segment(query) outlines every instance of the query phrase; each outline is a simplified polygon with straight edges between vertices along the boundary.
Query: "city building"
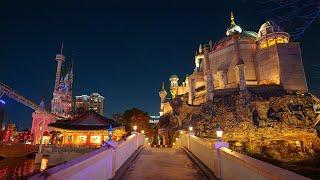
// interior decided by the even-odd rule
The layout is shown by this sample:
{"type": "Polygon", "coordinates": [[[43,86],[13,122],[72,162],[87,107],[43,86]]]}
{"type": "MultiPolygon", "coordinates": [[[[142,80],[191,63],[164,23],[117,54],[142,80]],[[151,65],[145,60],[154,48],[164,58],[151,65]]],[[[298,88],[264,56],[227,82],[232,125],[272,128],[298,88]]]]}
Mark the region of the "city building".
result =
{"type": "MultiPolygon", "coordinates": [[[[202,46],[201,44],[194,57],[195,67],[191,75],[187,76],[183,83],[179,85],[179,79],[177,75],[173,75],[169,78],[171,86],[170,92],[173,99],[179,96],[187,96],[189,105],[199,105],[210,100],[213,100],[214,96],[238,91],[240,92],[244,91],[257,90],[279,89],[289,93],[298,92],[303,93],[308,91],[304,69],[302,61],[300,46],[298,42],[292,42],[288,33],[283,31],[278,25],[271,21],[268,21],[262,24],[258,32],[243,30],[240,26],[236,24],[233,14],[231,13],[230,25],[226,32],[226,36],[214,43],[210,42],[202,46]]],[[[159,93],[161,101],[160,114],[161,115],[171,112],[170,104],[166,100],[167,93],[163,87],[159,93]]]]}
{"type": "Polygon", "coordinates": [[[149,123],[152,124],[157,124],[159,122],[160,118],[160,116],[150,116],[150,118],[149,123]]]}
{"type": "Polygon", "coordinates": [[[90,96],[86,95],[76,96],[76,99],[75,106],[77,114],[81,114],[87,111],[92,110],[93,110],[101,115],[105,114],[104,113],[104,100],[105,98],[98,93],[92,93],[90,96]]]}
{"type": "Polygon", "coordinates": [[[56,132],[60,132],[62,136],[62,145],[89,145],[100,146],[103,141],[107,141],[109,138],[109,129],[111,125],[113,128],[113,139],[118,140],[122,138],[122,136],[126,134],[124,127],[117,125],[114,120],[105,117],[92,110],[90,110],[82,115],[73,119],[61,120],[54,123],[49,124],[49,126],[52,130],[56,132]]]}

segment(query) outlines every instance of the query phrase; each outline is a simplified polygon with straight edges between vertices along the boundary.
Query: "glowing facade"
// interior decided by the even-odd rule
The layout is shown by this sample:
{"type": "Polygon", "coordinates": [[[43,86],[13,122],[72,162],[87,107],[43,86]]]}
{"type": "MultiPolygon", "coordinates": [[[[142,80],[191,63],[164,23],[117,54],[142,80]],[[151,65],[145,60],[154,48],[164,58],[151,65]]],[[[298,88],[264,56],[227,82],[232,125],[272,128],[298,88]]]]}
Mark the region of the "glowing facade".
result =
{"type": "MultiPolygon", "coordinates": [[[[50,139],[48,123],[49,124],[54,122],[58,119],[64,119],[72,117],[72,92],[73,76],[73,72],[72,68],[62,77],[62,65],[65,61],[65,57],[62,53],[63,46],[62,45],[61,52],[57,54],[55,59],[57,62],[57,68],[56,73],[55,84],[53,93],[53,97],[51,101],[51,113],[47,112],[43,100],[40,105],[41,108],[32,113],[32,118],[33,118],[31,131],[34,136],[34,141],[36,144],[40,143],[41,135],[42,130],[44,135],[42,141],[50,139]]],[[[44,141],[47,142],[49,141],[44,141]]]]}
{"type": "Polygon", "coordinates": [[[73,75],[73,71],[72,67],[71,70],[66,73],[63,77],[61,73],[62,64],[65,60],[65,58],[61,51],[60,53],[56,55],[56,61],[58,62],[57,66],[56,77],[55,85],[53,95],[53,97],[51,101],[51,113],[52,113],[60,117],[66,118],[70,118],[71,117],[72,105],[72,95],[73,75]]]}
{"type": "Polygon", "coordinates": [[[103,141],[108,141],[111,132],[108,130],[111,124],[114,128],[112,134],[114,140],[118,140],[122,138],[122,136],[126,134],[124,127],[117,127],[114,121],[103,116],[92,110],[85,113],[79,117],[72,119],[63,120],[52,123],[48,125],[55,131],[61,133],[62,137],[62,144],[67,145],[89,145],[100,146],[103,141]]]}
{"type": "Polygon", "coordinates": [[[281,88],[287,92],[299,92],[303,93],[308,91],[301,55],[300,47],[298,42],[291,42],[289,34],[281,30],[281,28],[269,20],[261,26],[258,33],[251,31],[244,31],[241,27],[236,24],[233,14],[231,14],[231,23],[226,32],[226,36],[214,44],[211,42],[205,45],[201,45],[195,56],[195,68],[192,74],[186,78],[186,81],[179,86],[179,78],[175,75],[170,78],[171,84],[170,91],[173,98],[184,95],[188,95],[188,104],[193,105],[198,105],[213,99],[214,96],[222,92],[241,91],[245,91],[252,88],[261,88],[276,87],[281,88]]]}

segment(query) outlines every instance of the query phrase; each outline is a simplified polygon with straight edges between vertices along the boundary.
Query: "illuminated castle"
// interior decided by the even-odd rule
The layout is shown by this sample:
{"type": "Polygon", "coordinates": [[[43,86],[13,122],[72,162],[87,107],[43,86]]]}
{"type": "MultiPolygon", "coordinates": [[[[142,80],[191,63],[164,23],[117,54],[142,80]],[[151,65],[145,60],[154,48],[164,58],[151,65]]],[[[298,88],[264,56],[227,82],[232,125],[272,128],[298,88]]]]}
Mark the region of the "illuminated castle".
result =
{"type": "Polygon", "coordinates": [[[50,130],[48,126],[50,123],[54,123],[58,119],[64,119],[71,118],[72,114],[72,92],[73,76],[73,72],[72,68],[62,77],[62,65],[65,61],[65,57],[62,53],[63,46],[62,45],[60,53],[57,54],[55,59],[57,62],[57,68],[56,73],[55,84],[53,93],[53,97],[51,101],[51,113],[47,112],[45,106],[44,101],[41,100],[40,109],[33,112],[32,117],[33,118],[31,131],[34,136],[34,141],[36,144],[40,143],[40,138],[41,132],[42,130],[44,135],[41,142],[48,143],[50,138],[50,133],[49,135],[50,130]]]}
{"type": "MultiPolygon", "coordinates": [[[[210,42],[204,45],[200,45],[199,49],[195,55],[195,67],[193,73],[185,79],[185,80],[180,86],[178,76],[172,75],[169,79],[171,83],[170,92],[173,98],[184,95],[188,97],[188,104],[193,105],[198,105],[213,99],[217,95],[228,92],[245,91],[255,89],[262,89],[266,90],[273,88],[283,89],[286,92],[298,92],[303,93],[308,91],[301,55],[300,47],[298,42],[291,42],[289,34],[282,31],[280,27],[271,21],[265,22],[260,28],[258,33],[251,31],[243,31],[241,27],[236,24],[233,14],[231,13],[230,26],[226,32],[226,36],[214,44],[210,42]]],[[[161,107],[169,106],[168,102],[165,101],[166,97],[161,97],[161,107]]],[[[160,108],[160,114],[165,114],[171,111],[169,107],[167,110],[160,108]]],[[[163,90],[159,91],[164,96],[163,90]]]]}

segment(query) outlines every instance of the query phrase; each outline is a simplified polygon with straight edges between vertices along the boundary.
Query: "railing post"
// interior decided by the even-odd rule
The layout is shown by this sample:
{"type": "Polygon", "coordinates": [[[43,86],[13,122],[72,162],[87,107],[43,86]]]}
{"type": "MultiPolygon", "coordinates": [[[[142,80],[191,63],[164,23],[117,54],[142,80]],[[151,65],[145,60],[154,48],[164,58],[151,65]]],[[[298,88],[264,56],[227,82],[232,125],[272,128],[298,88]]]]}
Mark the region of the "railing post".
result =
{"type": "Polygon", "coordinates": [[[217,156],[217,163],[218,171],[216,175],[218,179],[221,179],[222,178],[221,174],[222,175],[221,173],[222,169],[221,157],[220,148],[224,147],[229,148],[229,143],[225,142],[218,142],[216,143],[215,143],[213,148],[216,150],[217,156]]]}
{"type": "Polygon", "coordinates": [[[191,136],[196,134],[192,131],[193,132],[189,132],[188,135],[188,148],[190,151],[190,146],[191,136]]]}
{"type": "Polygon", "coordinates": [[[116,168],[117,164],[116,166],[117,153],[117,149],[116,148],[112,150],[112,177],[108,178],[110,179],[114,177],[116,173],[116,168]]]}

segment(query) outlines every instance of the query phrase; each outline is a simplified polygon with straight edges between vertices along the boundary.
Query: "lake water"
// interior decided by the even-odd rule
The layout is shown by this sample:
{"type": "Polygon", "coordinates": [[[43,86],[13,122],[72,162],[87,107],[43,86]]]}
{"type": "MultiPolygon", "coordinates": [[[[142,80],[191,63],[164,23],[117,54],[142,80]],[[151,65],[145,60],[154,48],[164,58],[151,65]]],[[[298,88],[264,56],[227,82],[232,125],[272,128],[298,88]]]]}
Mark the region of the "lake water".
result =
{"type": "Polygon", "coordinates": [[[34,161],[34,157],[21,157],[17,158],[13,158],[1,159],[0,162],[0,180],[15,179],[26,179],[30,176],[39,171],[42,170],[46,169],[47,165],[47,159],[44,158],[41,165],[35,165],[34,161]]]}

